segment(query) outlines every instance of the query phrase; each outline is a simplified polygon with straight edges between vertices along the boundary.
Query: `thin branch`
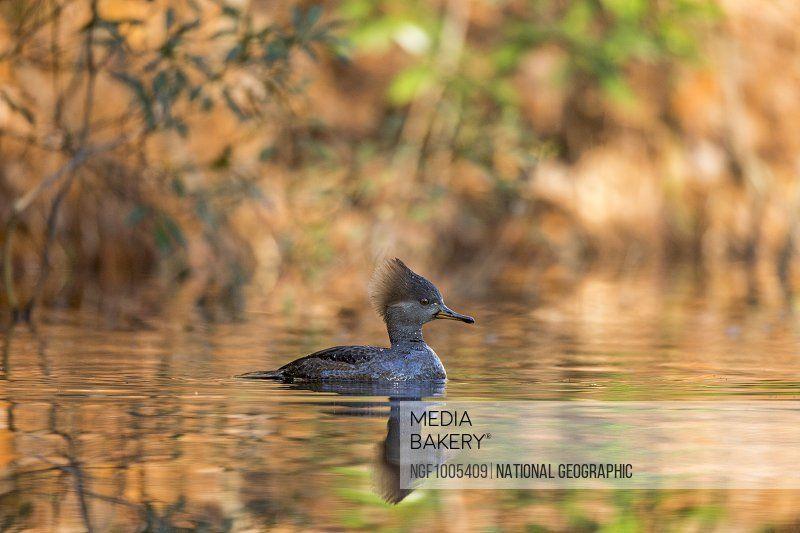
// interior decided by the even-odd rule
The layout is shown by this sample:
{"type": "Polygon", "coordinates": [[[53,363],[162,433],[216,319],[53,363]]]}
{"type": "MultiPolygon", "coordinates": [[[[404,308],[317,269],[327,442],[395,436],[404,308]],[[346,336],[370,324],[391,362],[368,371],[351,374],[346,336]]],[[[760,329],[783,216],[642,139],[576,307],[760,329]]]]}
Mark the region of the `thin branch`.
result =
{"type": "MultiPolygon", "coordinates": [[[[4,337],[2,347],[2,371],[0,375],[3,379],[7,381],[11,379],[10,372],[10,350],[14,332],[13,321],[4,332],[4,337]]],[[[11,405],[9,405],[9,417],[11,413],[11,405]]]]}
{"type": "Polygon", "coordinates": [[[82,165],[88,157],[98,152],[98,149],[82,148],[76,152],[74,156],[63,166],[46,178],[42,180],[39,184],[14,202],[12,206],[12,217],[15,217],[27,209],[30,205],[39,195],[61,179],[65,175],[72,172],[82,165]]]}
{"type": "Polygon", "coordinates": [[[131,141],[137,137],[140,132],[129,135],[124,135],[106,143],[99,144],[95,146],[90,146],[77,150],[73,156],[67,163],[52,174],[40,182],[36,187],[14,202],[13,207],[13,214],[18,215],[26,209],[43,191],[47,189],[64,176],[82,166],[89,157],[105,152],[113,150],[131,141]]]}
{"type": "Polygon", "coordinates": [[[12,214],[7,222],[3,250],[3,277],[7,303],[12,312],[11,321],[12,325],[18,321],[16,314],[18,309],[16,296],[14,291],[13,276],[12,237],[16,228],[17,220],[16,216],[12,211],[12,214]]]}
{"type": "Polygon", "coordinates": [[[53,108],[53,123],[56,127],[60,128],[62,124],[63,111],[64,105],[64,95],[61,89],[61,52],[60,48],[61,10],[61,6],[57,4],[56,13],[51,28],[51,41],[50,46],[53,94],[57,96],[53,108]]]}
{"type": "Polygon", "coordinates": [[[60,152],[64,150],[64,146],[63,143],[51,143],[30,134],[26,134],[0,128],[0,136],[4,136],[18,142],[44,150],[56,152],[60,152]]]}
{"type": "Polygon", "coordinates": [[[84,100],[83,121],[80,137],[81,144],[85,144],[90,131],[91,119],[94,101],[95,86],[97,73],[93,48],[94,46],[94,26],[99,17],[97,0],[92,0],[91,5],[91,24],[86,33],[86,61],[87,77],[86,92],[84,100]]]}
{"type": "Polygon", "coordinates": [[[14,290],[13,259],[13,239],[20,214],[26,210],[40,195],[64,177],[74,172],[79,168],[91,157],[100,153],[110,151],[134,140],[141,132],[137,132],[131,135],[123,135],[110,142],[79,149],[62,167],[44,179],[35,187],[18,199],[12,205],[12,211],[6,223],[3,256],[3,277],[8,305],[11,310],[12,322],[17,322],[21,317],[17,299],[14,290]]]}
{"type": "Polygon", "coordinates": [[[0,54],[0,62],[19,54],[30,38],[34,36],[39,30],[60,16],[62,5],[57,5],[50,14],[32,24],[30,28],[22,29],[20,27],[14,36],[14,46],[0,54]]]}
{"type": "Polygon", "coordinates": [[[401,142],[404,149],[394,155],[394,165],[398,168],[405,168],[411,175],[416,176],[422,163],[425,139],[430,133],[431,127],[436,117],[438,107],[445,94],[449,78],[456,72],[464,50],[469,23],[470,4],[464,0],[448,0],[446,4],[446,15],[440,33],[440,47],[434,60],[434,67],[440,79],[434,86],[426,90],[425,94],[416,94],[407,114],[400,136],[401,142]],[[407,166],[403,166],[399,156],[403,152],[408,152],[403,155],[407,166]]]}
{"type": "MultiPolygon", "coordinates": [[[[76,176],[76,172],[72,171],[60,187],[54,198],[47,218],[46,235],[41,254],[41,266],[33,294],[22,312],[22,319],[30,323],[33,310],[41,295],[50,269],[50,248],[54,239],[58,216],[62,202],[69,190],[76,176]]],[[[99,19],[98,0],[91,0],[91,23],[86,32],[85,46],[86,64],[86,90],[84,99],[83,118],[81,130],[79,134],[80,144],[85,145],[91,131],[91,120],[94,103],[95,89],[97,74],[94,52],[94,23],[99,19]]],[[[59,101],[56,106],[61,106],[59,101]]],[[[52,24],[56,27],[56,21],[52,24]]]]}

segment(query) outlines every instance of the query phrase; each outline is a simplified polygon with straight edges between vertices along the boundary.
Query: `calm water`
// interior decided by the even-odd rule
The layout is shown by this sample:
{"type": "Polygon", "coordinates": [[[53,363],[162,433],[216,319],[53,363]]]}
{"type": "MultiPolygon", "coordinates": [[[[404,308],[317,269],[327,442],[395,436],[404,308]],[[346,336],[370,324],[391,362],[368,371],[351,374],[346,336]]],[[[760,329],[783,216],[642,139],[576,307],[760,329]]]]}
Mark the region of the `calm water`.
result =
{"type": "MultiPolygon", "coordinates": [[[[255,314],[236,324],[176,324],[156,322],[146,328],[110,329],[100,316],[63,313],[48,315],[36,335],[22,327],[5,340],[5,371],[0,382],[0,530],[60,529],[69,531],[326,529],[565,530],[797,530],[800,526],[800,491],[418,491],[407,494],[394,490],[384,448],[390,404],[380,389],[310,390],[284,384],[233,379],[237,373],[275,367],[292,358],[329,345],[356,342],[383,343],[383,332],[368,312],[343,319],[255,314]]],[[[454,309],[476,316],[476,327],[446,321],[426,326],[427,339],[442,357],[451,379],[445,389],[424,392],[457,400],[591,399],[614,400],[800,398],[800,321],[778,297],[754,307],[722,291],[690,285],[587,279],[569,291],[532,301],[506,303],[448,298],[454,309]]]]}

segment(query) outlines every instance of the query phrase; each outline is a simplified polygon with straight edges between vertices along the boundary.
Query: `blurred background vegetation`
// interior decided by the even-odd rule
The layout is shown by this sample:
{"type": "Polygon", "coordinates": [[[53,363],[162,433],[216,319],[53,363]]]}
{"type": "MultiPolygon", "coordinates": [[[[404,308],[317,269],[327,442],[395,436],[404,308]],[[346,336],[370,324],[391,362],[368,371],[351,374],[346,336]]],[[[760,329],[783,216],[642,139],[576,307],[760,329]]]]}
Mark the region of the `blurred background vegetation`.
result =
{"type": "Polygon", "coordinates": [[[688,264],[700,276],[724,276],[745,299],[759,299],[764,278],[785,297],[791,294],[800,191],[797,183],[800,105],[797,98],[800,4],[786,0],[762,3],[713,0],[342,0],[323,2],[237,0],[0,0],[0,218],[2,222],[3,302],[17,319],[26,319],[34,305],[129,308],[133,314],[168,307],[171,312],[230,317],[251,301],[286,309],[322,288],[344,304],[363,301],[363,284],[377,257],[399,254],[417,268],[476,294],[564,285],[595,264],[628,271],[688,264]]]}

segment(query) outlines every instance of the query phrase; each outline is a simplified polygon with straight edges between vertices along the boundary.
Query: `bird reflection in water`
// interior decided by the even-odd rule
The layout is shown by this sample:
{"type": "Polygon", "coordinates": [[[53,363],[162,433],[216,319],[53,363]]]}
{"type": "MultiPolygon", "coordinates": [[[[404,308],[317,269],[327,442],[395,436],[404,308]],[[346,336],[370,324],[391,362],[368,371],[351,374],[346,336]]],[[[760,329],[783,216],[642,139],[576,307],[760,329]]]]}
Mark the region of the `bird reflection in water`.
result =
{"type": "MultiPolygon", "coordinates": [[[[398,504],[416,489],[401,487],[400,424],[401,403],[406,402],[419,402],[426,398],[443,398],[445,393],[445,382],[404,383],[400,382],[341,382],[287,383],[289,389],[338,394],[344,396],[377,397],[386,396],[388,401],[349,401],[344,408],[339,402],[321,402],[317,404],[334,408],[327,412],[334,416],[379,417],[387,416],[387,429],[384,438],[377,444],[372,466],[373,472],[373,487],[377,494],[387,503],[398,504]],[[390,409],[387,415],[386,406],[390,409]]],[[[421,403],[418,408],[423,410],[437,402],[421,403]]],[[[432,457],[431,461],[441,462],[441,457],[432,457]]]]}

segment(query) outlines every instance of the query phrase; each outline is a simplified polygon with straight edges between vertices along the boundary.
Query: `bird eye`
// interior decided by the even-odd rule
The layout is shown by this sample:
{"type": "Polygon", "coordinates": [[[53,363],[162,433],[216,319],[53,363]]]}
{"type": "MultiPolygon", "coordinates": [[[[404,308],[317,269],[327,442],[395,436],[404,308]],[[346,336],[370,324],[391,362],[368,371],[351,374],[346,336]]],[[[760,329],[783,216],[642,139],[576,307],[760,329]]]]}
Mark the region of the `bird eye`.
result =
{"type": "Polygon", "coordinates": [[[426,298],[423,298],[419,300],[422,305],[428,305],[430,302],[430,300],[426,298]]]}

